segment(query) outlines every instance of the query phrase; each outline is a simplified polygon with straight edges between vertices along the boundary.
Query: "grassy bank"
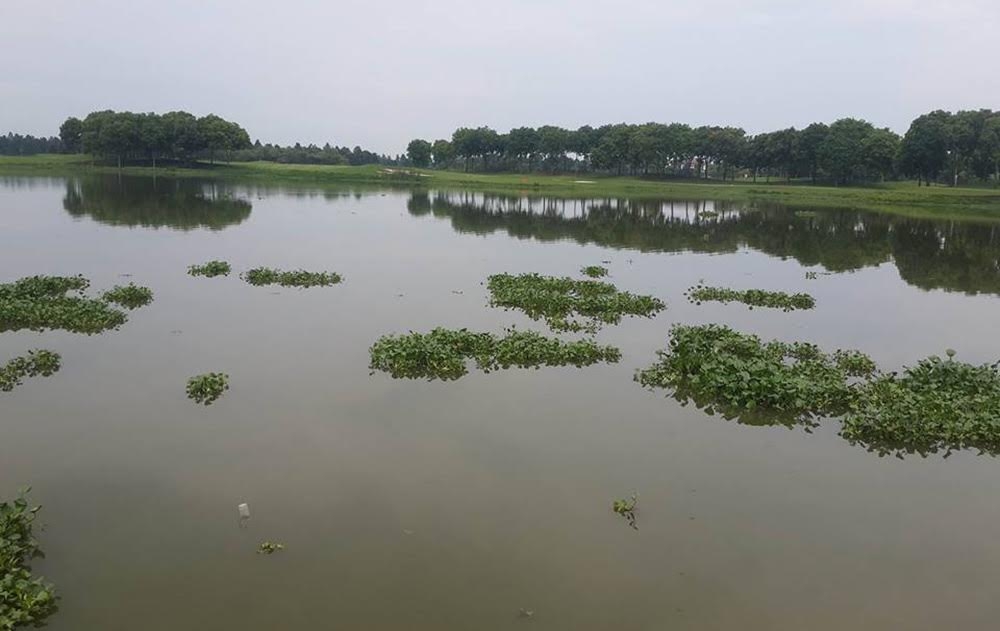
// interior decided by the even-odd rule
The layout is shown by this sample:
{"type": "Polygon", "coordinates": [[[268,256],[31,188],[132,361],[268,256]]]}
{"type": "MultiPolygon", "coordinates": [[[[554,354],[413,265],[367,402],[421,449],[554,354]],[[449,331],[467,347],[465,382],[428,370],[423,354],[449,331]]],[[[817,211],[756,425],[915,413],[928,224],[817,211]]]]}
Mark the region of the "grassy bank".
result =
{"type": "MultiPolygon", "coordinates": [[[[180,177],[199,176],[261,184],[314,186],[319,187],[347,184],[374,184],[394,186],[476,190],[486,192],[564,197],[625,197],[687,200],[758,201],[819,208],[851,208],[884,211],[917,216],[951,216],[1000,218],[1000,190],[985,188],[918,187],[914,182],[900,182],[862,187],[838,187],[775,183],[671,181],[629,177],[498,174],[482,174],[412,169],[394,169],[375,166],[352,167],[348,166],[298,165],[256,162],[209,165],[158,168],[158,175],[180,177]]],[[[0,157],[0,175],[60,176],[87,173],[118,173],[117,167],[94,166],[86,156],[40,155],[27,157],[0,157]]],[[[126,167],[120,171],[125,174],[148,175],[154,171],[149,167],[126,167]]]]}

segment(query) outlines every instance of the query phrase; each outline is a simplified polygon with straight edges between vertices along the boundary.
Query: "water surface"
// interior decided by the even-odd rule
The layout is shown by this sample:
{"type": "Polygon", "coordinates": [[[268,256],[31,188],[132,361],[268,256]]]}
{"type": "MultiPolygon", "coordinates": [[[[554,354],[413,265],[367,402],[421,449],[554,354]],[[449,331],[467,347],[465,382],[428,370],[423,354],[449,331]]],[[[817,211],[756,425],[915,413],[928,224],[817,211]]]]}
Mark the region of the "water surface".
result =
{"type": "Polygon", "coordinates": [[[633,384],[632,373],[654,361],[672,323],[718,322],[761,335],[864,350],[889,370],[953,347],[961,359],[975,363],[1000,359],[1000,246],[995,224],[922,220],[853,211],[820,211],[699,201],[559,200],[452,192],[272,189],[193,180],[85,179],[7,179],[0,182],[0,266],[4,282],[32,274],[85,274],[96,292],[130,280],[153,288],[157,298],[118,331],[90,337],[58,332],[0,334],[0,362],[38,346],[62,353],[63,370],[0,396],[0,496],[29,483],[43,509],[45,559],[35,567],[56,584],[63,600],[48,628],[60,630],[293,629],[778,629],[993,628],[998,599],[1000,461],[973,453],[885,458],[840,439],[836,420],[814,429],[748,425],[715,417],[633,384]],[[623,348],[619,365],[477,373],[449,383],[397,380],[368,371],[368,346],[381,334],[450,326],[499,332],[510,325],[545,330],[519,313],[488,308],[484,280],[495,272],[569,274],[604,260],[619,288],[661,296],[669,307],[655,319],[632,319],[601,331],[597,340],[623,348]],[[343,285],[306,290],[251,287],[237,278],[190,278],[185,268],[210,259],[228,259],[236,272],[260,265],[340,272],[343,285]],[[818,299],[815,311],[786,313],[727,305],[689,305],[682,293],[702,279],[709,284],[809,292],[818,299]],[[212,407],[198,407],[183,396],[187,377],[209,371],[229,372],[233,389],[212,407]],[[640,495],[637,532],[610,511],[611,501],[635,491],[640,495]],[[287,549],[270,557],[253,553],[263,540],[281,541],[287,549]],[[248,501],[253,517],[240,529],[235,507],[248,501]]]}

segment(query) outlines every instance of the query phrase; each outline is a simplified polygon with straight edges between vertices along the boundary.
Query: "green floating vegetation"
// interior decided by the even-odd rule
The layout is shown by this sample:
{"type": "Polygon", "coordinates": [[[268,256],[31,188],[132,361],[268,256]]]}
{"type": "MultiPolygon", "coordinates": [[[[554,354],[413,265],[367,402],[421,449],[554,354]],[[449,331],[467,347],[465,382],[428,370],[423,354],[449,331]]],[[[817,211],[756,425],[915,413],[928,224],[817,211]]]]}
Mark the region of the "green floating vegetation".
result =
{"type": "Polygon", "coordinates": [[[756,289],[739,290],[717,287],[711,287],[700,284],[688,289],[686,294],[689,300],[697,305],[703,302],[712,301],[725,303],[736,302],[748,305],[751,309],[755,307],[779,308],[787,312],[797,310],[811,309],[815,307],[815,300],[811,295],[804,293],[790,294],[778,291],[768,291],[756,289]]]}
{"type": "Polygon", "coordinates": [[[188,269],[188,274],[192,276],[202,276],[207,277],[228,276],[231,271],[231,266],[228,262],[219,260],[214,260],[198,265],[191,265],[188,269]]]}
{"type": "Polygon", "coordinates": [[[264,541],[259,545],[257,550],[257,554],[271,555],[275,552],[280,551],[284,549],[284,544],[268,541],[264,541]]]}
{"type": "Polygon", "coordinates": [[[666,307],[664,303],[655,297],[618,291],[613,284],[594,280],[576,280],[571,278],[542,276],[536,273],[516,275],[504,274],[490,276],[488,282],[492,306],[521,310],[534,320],[544,319],[549,327],[557,331],[580,331],[595,332],[602,324],[618,324],[624,315],[651,317],[666,307]]]}
{"type": "Polygon", "coordinates": [[[994,454],[1000,451],[1000,363],[977,366],[962,362],[931,356],[904,370],[902,375],[886,374],[872,380],[858,389],[850,410],[843,422],[841,436],[881,454],[918,453],[922,454],[971,448],[994,454]]]}
{"type": "Polygon", "coordinates": [[[61,358],[59,354],[45,350],[29,351],[26,356],[14,358],[0,369],[0,391],[9,392],[23,383],[24,378],[40,376],[49,377],[60,369],[61,358]]]}
{"type": "Polygon", "coordinates": [[[153,293],[151,289],[130,283],[128,285],[122,286],[116,286],[103,294],[102,298],[107,302],[117,304],[130,310],[145,306],[152,302],[153,298],[153,293]]]}
{"type": "Polygon", "coordinates": [[[258,286],[273,285],[279,285],[287,287],[298,287],[302,288],[334,285],[342,282],[342,278],[339,274],[331,272],[310,272],[302,270],[292,271],[284,271],[268,268],[260,267],[249,270],[243,274],[244,280],[252,285],[258,286]]]}
{"type": "Polygon", "coordinates": [[[478,368],[486,372],[513,367],[532,368],[573,365],[579,367],[587,366],[600,362],[618,362],[621,356],[619,349],[609,346],[599,346],[593,340],[567,341],[546,337],[536,332],[511,330],[502,336],[486,333],[436,328],[428,333],[411,333],[404,335],[389,335],[379,338],[370,349],[371,371],[384,371],[396,378],[417,378],[455,380],[467,374],[467,361],[473,358],[478,368]]]}
{"type": "Polygon", "coordinates": [[[58,608],[54,587],[43,579],[32,575],[30,564],[32,559],[41,556],[39,542],[33,537],[33,524],[41,507],[30,507],[26,497],[30,489],[26,489],[12,502],[0,502],[0,630],[9,631],[19,627],[39,626],[58,608]]]}
{"type": "Polygon", "coordinates": [[[68,292],[81,292],[89,287],[89,281],[80,275],[71,277],[53,276],[36,276],[24,278],[12,283],[0,284],[0,332],[26,329],[35,331],[62,330],[78,333],[92,334],[119,327],[127,321],[125,313],[100,300],[78,295],[67,295],[68,292]]]}
{"type": "Polygon", "coordinates": [[[803,210],[799,210],[794,212],[794,216],[801,218],[814,218],[818,217],[818,213],[815,211],[803,210]]]}
{"type": "Polygon", "coordinates": [[[210,405],[222,396],[229,388],[229,375],[222,373],[208,373],[189,378],[186,389],[187,397],[199,404],[210,405]]]}
{"type": "Polygon", "coordinates": [[[724,326],[711,324],[698,326],[676,325],[672,328],[669,349],[658,352],[659,362],[636,374],[636,380],[644,386],[671,389],[674,397],[684,403],[690,401],[712,413],[717,409],[727,418],[736,418],[748,412],[759,411],[778,414],[769,422],[812,424],[812,416],[825,416],[845,412],[858,385],[853,378],[866,378],[875,374],[876,366],[870,358],[858,351],[839,351],[829,354],[808,343],[763,342],[757,336],[738,332],[724,326]]]}
{"type": "Polygon", "coordinates": [[[612,509],[614,513],[626,519],[627,523],[634,529],[638,529],[636,524],[637,494],[633,493],[629,498],[618,499],[613,502],[612,509]]]}
{"type": "Polygon", "coordinates": [[[580,273],[592,278],[599,278],[608,276],[609,271],[605,267],[597,265],[590,265],[582,268],[580,273]]]}

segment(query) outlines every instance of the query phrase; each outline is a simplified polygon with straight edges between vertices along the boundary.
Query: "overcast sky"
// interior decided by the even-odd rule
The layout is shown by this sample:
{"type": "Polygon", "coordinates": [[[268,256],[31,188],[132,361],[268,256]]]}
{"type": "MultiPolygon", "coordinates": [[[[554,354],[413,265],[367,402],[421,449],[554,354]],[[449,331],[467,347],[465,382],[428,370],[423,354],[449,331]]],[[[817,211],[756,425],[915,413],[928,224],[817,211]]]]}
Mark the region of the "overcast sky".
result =
{"type": "Polygon", "coordinates": [[[382,152],[401,152],[410,138],[448,138],[455,127],[487,125],[504,132],[512,126],[554,124],[574,128],[583,124],[656,121],[738,125],[751,133],[853,115],[903,133],[912,117],[933,109],[1000,108],[1000,0],[617,0],[370,0],[366,1],[244,0],[0,0],[0,130],[51,135],[65,118],[98,109],[211,112],[245,125],[252,138],[266,142],[359,145],[382,152]]]}

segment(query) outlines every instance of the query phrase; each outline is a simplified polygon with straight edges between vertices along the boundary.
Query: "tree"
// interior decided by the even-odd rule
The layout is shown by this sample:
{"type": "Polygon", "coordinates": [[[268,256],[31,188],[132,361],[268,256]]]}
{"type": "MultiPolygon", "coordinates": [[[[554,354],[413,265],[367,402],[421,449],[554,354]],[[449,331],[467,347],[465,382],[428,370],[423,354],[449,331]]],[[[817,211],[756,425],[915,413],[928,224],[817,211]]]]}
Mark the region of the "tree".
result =
{"type": "Polygon", "coordinates": [[[985,160],[992,163],[994,182],[994,186],[1000,186],[1000,113],[994,113],[988,120],[984,126],[981,144],[981,149],[983,153],[985,160]]]}
{"type": "Polygon", "coordinates": [[[833,176],[837,184],[847,184],[866,177],[866,161],[861,149],[867,137],[874,131],[874,127],[866,121],[849,118],[837,120],[830,126],[828,135],[818,149],[819,164],[833,176]]]}
{"type": "Polygon", "coordinates": [[[435,167],[442,168],[446,167],[451,164],[455,157],[456,153],[451,142],[443,139],[439,139],[434,142],[432,146],[432,156],[435,167]]]}
{"type": "Polygon", "coordinates": [[[430,164],[432,153],[432,146],[430,142],[420,139],[415,139],[410,141],[407,147],[407,156],[414,166],[421,167],[426,167],[430,164]]]}
{"type": "Polygon", "coordinates": [[[523,160],[527,160],[528,170],[532,170],[534,158],[539,151],[539,135],[537,131],[530,127],[520,127],[511,130],[507,135],[507,154],[519,163],[523,160]]]}
{"type": "Polygon", "coordinates": [[[829,127],[823,123],[813,123],[798,133],[798,158],[805,170],[809,175],[812,183],[816,183],[819,166],[819,149],[829,134],[829,127]]]}
{"type": "Polygon", "coordinates": [[[932,181],[936,180],[947,162],[950,142],[949,133],[951,114],[942,110],[938,110],[919,117],[912,122],[901,143],[899,158],[901,168],[906,175],[915,175],[929,185],[932,181]]]}
{"type": "Polygon", "coordinates": [[[883,181],[892,175],[897,154],[899,150],[900,140],[899,136],[887,128],[872,130],[862,142],[860,149],[863,155],[864,164],[869,174],[876,176],[883,181]]]}
{"type": "Polygon", "coordinates": [[[59,136],[64,149],[68,153],[79,153],[82,148],[82,142],[83,124],[80,119],[73,117],[68,117],[60,127],[59,132],[59,136]]]}

